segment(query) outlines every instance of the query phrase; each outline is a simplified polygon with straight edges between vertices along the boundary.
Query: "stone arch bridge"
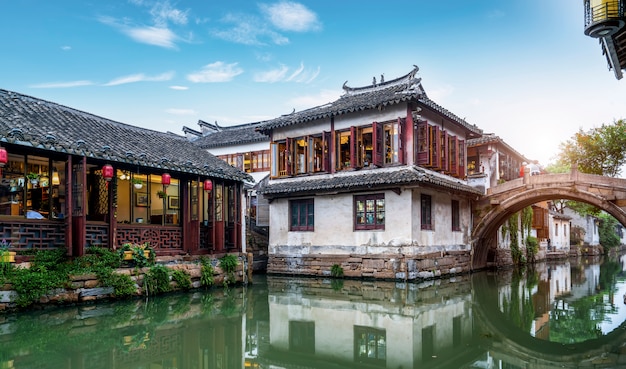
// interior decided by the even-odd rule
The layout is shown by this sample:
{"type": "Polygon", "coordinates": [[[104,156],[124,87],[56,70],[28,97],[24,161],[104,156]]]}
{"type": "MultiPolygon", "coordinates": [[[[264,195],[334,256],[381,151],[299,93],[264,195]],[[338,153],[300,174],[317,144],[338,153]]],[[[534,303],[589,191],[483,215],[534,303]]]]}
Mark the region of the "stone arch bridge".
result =
{"type": "Polygon", "coordinates": [[[622,225],[626,226],[626,179],[615,178],[581,173],[574,169],[568,174],[550,174],[531,176],[527,175],[523,178],[512,180],[489,189],[487,195],[482,197],[474,210],[474,227],[472,237],[472,269],[479,269],[487,266],[489,251],[497,249],[497,232],[499,228],[510,216],[535,203],[547,200],[567,199],[587,203],[605,211],[617,219],[622,225]]]}

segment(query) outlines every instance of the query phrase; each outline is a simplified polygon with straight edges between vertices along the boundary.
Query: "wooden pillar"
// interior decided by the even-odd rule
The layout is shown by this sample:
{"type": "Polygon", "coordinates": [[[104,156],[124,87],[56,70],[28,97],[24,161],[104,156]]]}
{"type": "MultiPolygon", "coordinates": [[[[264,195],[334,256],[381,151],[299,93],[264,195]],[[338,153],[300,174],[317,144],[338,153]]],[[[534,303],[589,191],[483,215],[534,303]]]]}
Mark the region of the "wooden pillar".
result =
{"type": "Polygon", "coordinates": [[[107,218],[108,224],[108,234],[109,234],[107,247],[111,250],[116,249],[117,245],[117,220],[116,216],[117,202],[117,177],[115,174],[111,181],[106,184],[107,188],[108,202],[108,214],[107,218]]]}
{"type": "Polygon", "coordinates": [[[72,220],[73,208],[72,185],[73,182],[72,177],[72,170],[73,166],[72,161],[72,156],[68,155],[66,162],[65,169],[65,177],[64,181],[65,189],[65,205],[64,214],[65,216],[64,220],[65,228],[65,244],[68,256],[73,256],[73,235],[72,220]]]}

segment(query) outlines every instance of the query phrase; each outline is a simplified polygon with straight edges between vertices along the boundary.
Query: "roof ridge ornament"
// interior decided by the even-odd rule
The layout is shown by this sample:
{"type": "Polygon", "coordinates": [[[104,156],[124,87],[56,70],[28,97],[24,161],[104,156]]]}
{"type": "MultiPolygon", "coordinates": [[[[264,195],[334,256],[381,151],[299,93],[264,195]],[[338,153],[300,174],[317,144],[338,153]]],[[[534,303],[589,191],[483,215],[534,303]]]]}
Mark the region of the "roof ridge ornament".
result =
{"type": "Polygon", "coordinates": [[[357,87],[349,87],[347,84],[348,81],[345,81],[342,87],[346,94],[358,94],[366,92],[370,92],[377,89],[387,88],[392,86],[406,84],[408,89],[412,89],[411,85],[415,83],[419,83],[422,79],[415,79],[415,74],[419,71],[419,67],[417,65],[413,65],[413,69],[408,73],[398,78],[387,81],[384,80],[384,74],[381,74],[380,84],[376,82],[376,77],[373,77],[372,84],[367,86],[357,87]]]}
{"type": "Polygon", "coordinates": [[[77,149],[80,148],[86,148],[86,144],[84,140],[80,139],[76,141],[75,141],[72,146],[77,149]]]}
{"type": "Polygon", "coordinates": [[[25,140],[23,132],[20,128],[13,128],[8,132],[7,137],[16,139],[17,140],[23,141],[25,140]]]}
{"type": "Polygon", "coordinates": [[[57,143],[57,139],[55,135],[53,133],[49,132],[44,136],[45,142],[47,144],[55,144],[57,143]]]}

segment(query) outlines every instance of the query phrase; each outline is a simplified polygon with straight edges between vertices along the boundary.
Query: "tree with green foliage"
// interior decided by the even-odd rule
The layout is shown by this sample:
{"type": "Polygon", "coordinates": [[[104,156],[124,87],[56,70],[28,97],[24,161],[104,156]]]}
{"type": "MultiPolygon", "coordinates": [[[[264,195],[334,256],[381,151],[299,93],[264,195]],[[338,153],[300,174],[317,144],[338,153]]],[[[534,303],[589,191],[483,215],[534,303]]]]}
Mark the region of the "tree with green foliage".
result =
{"type": "Polygon", "coordinates": [[[598,230],[599,238],[600,243],[605,250],[606,251],[618,247],[620,244],[620,239],[617,234],[616,229],[618,223],[616,219],[610,215],[603,212],[598,217],[600,221],[598,230]]]}
{"type": "Polygon", "coordinates": [[[612,177],[616,177],[620,175],[621,169],[626,163],[626,120],[621,119],[613,122],[613,124],[605,124],[587,131],[580,130],[570,139],[560,145],[560,151],[557,162],[554,166],[559,168],[577,165],[578,170],[583,173],[602,175],[612,177]]]}

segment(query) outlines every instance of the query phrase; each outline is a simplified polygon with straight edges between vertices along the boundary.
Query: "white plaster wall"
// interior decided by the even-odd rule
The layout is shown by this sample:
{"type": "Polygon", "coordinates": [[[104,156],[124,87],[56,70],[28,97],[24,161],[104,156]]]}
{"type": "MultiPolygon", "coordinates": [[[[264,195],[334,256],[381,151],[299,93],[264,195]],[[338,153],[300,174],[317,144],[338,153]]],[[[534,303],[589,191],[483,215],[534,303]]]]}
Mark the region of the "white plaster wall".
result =
{"type": "Polygon", "coordinates": [[[411,191],[402,191],[400,195],[390,191],[375,191],[371,193],[385,193],[385,230],[361,231],[353,231],[354,218],[353,199],[353,194],[321,195],[315,196],[314,203],[315,223],[314,232],[289,232],[289,201],[285,199],[278,199],[273,201],[270,207],[270,255],[274,246],[303,246],[299,252],[306,253],[318,253],[307,248],[307,246],[326,246],[323,253],[330,254],[346,253],[345,247],[357,247],[350,252],[361,253],[373,253],[398,252],[397,246],[411,244],[411,236],[412,218],[406,215],[411,214],[411,191]]]}
{"type": "Polygon", "coordinates": [[[553,217],[551,214],[549,218],[551,225],[550,230],[550,234],[551,244],[552,248],[556,250],[568,250],[570,245],[570,221],[553,217]]]}
{"type": "Polygon", "coordinates": [[[412,217],[414,224],[412,235],[415,244],[421,248],[423,252],[436,251],[440,249],[454,249],[465,246],[469,247],[468,242],[471,230],[471,219],[470,206],[468,201],[464,199],[451,197],[449,193],[423,189],[417,189],[413,191],[412,202],[412,217]],[[433,230],[421,230],[421,193],[432,196],[431,201],[433,225],[433,230]],[[452,231],[452,223],[451,199],[459,200],[460,224],[461,231],[452,231]]]}
{"type": "Polygon", "coordinates": [[[270,149],[269,136],[267,141],[247,143],[238,145],[232,145],[224,147],[219,147],[211,148],[207,149],[208,152],[216,156],[229,154],[244,153],[253,151],[268,150],[270,149]]]}
{"type": "Polygon", "coordinates": [[[432,204],[434,224],[434,230],[421,230],[420,221],[420,190],[404,189],[400,194],[390,191],[383,191],[385,195],[385,230],[359,231],[353,230],[354,215],[353,194],[344,194],[316,196],[314,200],[315,224],[315,232],[289,232],[289,201],[285,199],[277,199],[272,202],[270,209],[270,227],[269,254],[314,254],[318,253],[333,254],[343,254],[347,253],[364,254],[399,253],[410,255],[442,250],[466,249],[470,247],[468,243],[471,226],[470,204],[466,199],[454,198],[459,201],[461,231],[451,231],[451,198],[449,194],[432,190],[424,192],[432,196],[432,204]]]}
{"type": "Polygon", "coordinates": [[[570,221],[572,226],[577,226],[581,227],[585,230],[584,241],[587,244],[594,246],[599,244],[599,237],[598,228],[596,224],[596,218],[591,216],[587,216],[583,217],[577,213],[567,208],[564,210],[564,214],[571,216],[572,218],[570,221]]]}

